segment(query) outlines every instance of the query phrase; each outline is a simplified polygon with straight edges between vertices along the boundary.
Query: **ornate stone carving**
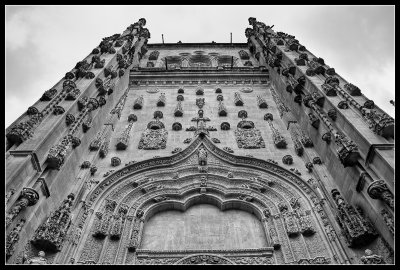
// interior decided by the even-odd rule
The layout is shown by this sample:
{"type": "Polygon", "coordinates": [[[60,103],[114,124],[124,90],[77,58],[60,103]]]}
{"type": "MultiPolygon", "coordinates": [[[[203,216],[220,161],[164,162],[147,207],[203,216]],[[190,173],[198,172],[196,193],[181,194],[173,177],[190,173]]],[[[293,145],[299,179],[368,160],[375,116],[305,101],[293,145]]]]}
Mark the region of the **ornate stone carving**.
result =
{"type": "Polygon", "coordinates": [[[221,116],[226,116],[228,113],[224,104],[224,102],[220,101],[218,105],[218,115],[221,116]]]}
{"type": "Polygon", "coordinates": [[[157,60],[160,53],[158,52],[160,51],[152,51],[149,56],[149,60],[157,60]]]}
{"type": "Polygon", "coordinates": [[[164,128],[164,124],[157,119],[155,120],[157,121],[152,121],[148,124],[147,128],[142,134],[139,144],[138,148],[141,149],[149,150],[154,149],[165,149],[167,141],[167,137],[168,133],[164,128]]]}
{"type": "Polygon", "coordinates": [[[110,200],[106,200],[106,203],[104,208],[104,212],[96,212],[96,216],[97,218],[94,223],[95,230],[94,231],[93,236],[99,238],[104,238],[108,233],[109,228],[112,215],[113,212],[117,205],[116,201],[110,200]]]}
{"type": "Polygon", "coordinates": [[[374,254],[373,253],[371,250],[367,249],[365,251],[365,256],[362,256],[361,258],[361,262],[364,264],[386,264],[386,263],[383,259],[383,257],[378,255],[374,254]]]}
{"type": "Polygon", "coordinates": [[[183,94],[184,93],[184,89],[180,88],[179,90],[178,88],[178,94],[183,94]]]}
{"type": "Polygon", "coordinates": [[[121,159],[118,157],[112,157],[111,160],[111,166],[115,167],[120,165],[121,163],[121,159]]]}
{"type": "Polygon", "coordinates": [[[16,243],[17,243],[19,239],[19,235],[25,223],[25,219],[21,219],[16,225],[10,232],[7,236],[6,243],[6,258],[7,260],[13,255],[14,251],[14,247],[16,243]]]}
{"type": "Polygon", "coordinates": [[[211,138],[211,140],[215,143],[220,143],[220,140],[217,138],[211,138]]]}
{"type": "Polygon", "coordinates": [[[127,147],[129,142],[130,136],[129,134],[134,122],[136,121],[137,117],[133,117],[133,116],[137,116],[132,114],[128,117],[128,119],[129,123],[127,127],[122,133],[118,140],[117,145],[116,143],[117,150],[125,150],[127,147]]]}
{"type": "Polygon", "coordinates": [[[65,109],[61,106],[55,106],[53,112],[54,115],[59,115],[64,113],[65,111],[65,109]]]}
{"type": "Polygon", "coordinates": [[[76,88],[74,89],[68,93],[65,99],[66,100],[76,100],[80,94],[82,92],[78,89],[76,88]]]}
{"type": "Polygon", "coordinates": [[[343,198],[340,194],[338,190],[333,189],[331,193],[334,200],[337,206],[338,211],[337,214],[336,219],[349,246],[352,247],[356,247],[363,246],[368,244],[372,241],[378,236],[373,226],[370,221],[365,219],[360,212],[356,210],[353,206],[349,205],[345,202],[343,198]]]}
{"type": "Polygon", "coordinates": [[[198,150],[197,154],[198,156],[198,162],[200,166],[204,166],[207,165],[207,151],[204,147],[200,147],[198,150]]]}
{"type": "Polygon", "coordinates": [[[384,113],[378,113],[374,110],[368,110],[364,108],[362,110],[363,117],[366,120],[368,124],[370,129],[377,134],[386,138],[395,136],[394,135],[394,119],[386,114],[384,113]]]}
{"type": "Polygon", "coordinates": [[[174,124],[173,122],[172,129],[173,130],[178,131],[182,130],[182,126],[179,122],[175,122],[174,124]]]}
{"type": "Polygon", "coordinates": [[[330,260],[329,258],[321,257],[315,257],[317,258],[309,259],[301,259],[297,261],[297,264],[330,264],[330,260]]]}
{"type": "Polygon", "coordinates": [[[275,146],[279,149],[286,148],[287,144],[287,143],[285,139],[280,133],[273,125],[272,121],[270,120],[268,120],[268,123],[270,128],[272,132],[273,139],[275,146]]]}
{"type": "Polygon", "coordinates": [[[41,249],[49,250],[54,251],[60,251],[71,222],[71,208],[75,195],[72,193],[67,196],[67,198],[55,212],[51,214],[45,222],[37,228],[31,242],[33,245],[41,249]]]}
{"type": "Polygon", "coordinates": [[[363,108],[364,107],[368,109],[373,109],[375,106],[374,102],[371,100],[367,100],[364,104],[363,108]]]}
{"type": "Polygon", "coordinates": [[[74,115],[70,114],[67,114],[66,117],[65,122],[66,120],[66,125],[68,126],[73,123],[75,122],[75,118],[74,115]]]}
{"type": "Polygon", "coordinates": [[[325,83],[326,84],[322,84],[321,87],[324,92],[326,95],[327,96],[337,96],[337,93],[335,87],[329,84],[325,83]]]}
{"type": "Polygon", "coordinates": [[[318,165],[322,164],[321,158],[319,157],[314,157],[313,160],[313,164],[320,164],[318,165]]]}
{"type": "Polygon", "coordinates": [[[384,180],[376,180],[370,184],[367,190],[367,192],[371,198],[375,199],[379,199],[383,201],[387,206],[394,210],[394,197],[392,193],[390,191],[384,180]]]}
{"type": "Polygon", "coordinates": [[[82,124],[82,128],[84,133],[85,133],[92,127],[92,123],[93,119],[91,115],[88,114],[82,124]]]}
{"type": "Polygon", "coordinates": [[[139,218],[134,218],[133,225],[133,227],[131,237],[128,246],[128,250],[131,252],[135,251],[139,243],[138,243],[140,231],[141,229],[141,223],[139,218]]]}
{"type": "Polygon", "coordinates": [[[308,170],[308,172],[312,172],[313,164],[314,163],[308,162],[305,164],[305,166],[308,170]]]}
{"type": "Polygon", "coordinates": [[[264,116],[264,120],[266,121],[270,121],[268,120],[273,121],[273,115],[270,113],[266,113],[264,116]]]}
{"type": "Polygon", "coordinates": [[[247,52],[243,50],[241,50],[238,52],[239,54],[240,59],[245,60],[249,60],[250,58],[247,52]]]}
{"type": "Polygon", "coordinates": [[[123,204],[118,210],[117,214],[114,216],[114,220],[110,231],[110,238],[116,240],[120,239],[122,233],[123,225],[125,221],[127,212],[128,212],[129,207],[128,206],[123,204]]]}
{"type": "Polygon", "coordinates": [[[356,86],[350,83],[346,83],[348,84],[344,84],[344,89],[352,96],[361,96],[361,92],[359,88],[356,86]]]}
{"type": "Polygon", "coordinates": [[[204,89],[199,86],[200,87],[197,87],[196,91],[196,95],[204,95],[204,89]]]}
{"type": "Polygon", "coordinates": [[[283,214],[283,218],[286,230],[287,233],[289,237],[293,237],[298,235],[300,232],[296,219],[296,218],[292,212],[287,212],[283,214]]]}
{"type": "Polygon", "coordinates": [[[222,92],[221,88],[217,88],[215,91],[215,93],[220,93],[218,94],[222,93],[222,92]]]}
{"type": "Polygon", "coordinates": [[[230,124],[227,122],[222,122],[221,125],[221,130],[229,130],[230,128],[230,124]]]}
{"type": "Polygon", "coordinates": [[[291,155],[286,155],[282,158],[282,162],[285,164],[289,165],[293,164],[293,159],[291,155]]]}
{"type": "Polygon", "coordinates": [[[380,212],[383,217],[384,220],[390,232],[394,235],[394,219],[392,215],[386,209],[382,209],[381,212],[380,212]]]}
{"type": "Polygon", "coordinates": [[[243,110],[242,110],[238,112],[238,117],[242,119],[244,119],[248,117],[247,111],[243,110]]]}
{"type": "Polygon", "coordinates": [[[174,111],[174,116],[177,117],[182,117],[183,115],[183,111],[181,103],[181,101],[178,101],[177,105],[174,111]]]}
{"type": "Polygon", "coordinates": [[[71,139],[72,148],[74,148],[78,147],[81,143],[80,139],[78,138],[73,136],[71,139]]]}
{"type": "Polygon", "coordinates": [[[171,153],[174,154],[175,154],[182,151],[182,148],[181,148],[177,147],[179,148],[174,148],[173,152],[172,150],[171,153]]]}
{"type": "Polygon", "coordinates": [[[229,153],[234,153],[234,151],[229,147],[224,147],[223,150],[229,153]]]}
{"type": "Polygon", "coordinates": [[[336,121],[337,117],[337,113],[335,109],[330,109],[327,114],[328,114],[329,117],[334,121],[336,121]]]}
{"type": "Polygon", "coordinates": [[[327,132],[322,135],[322,140],[326,142],[328,144],[331,142],[332,138],[331,133],[329,132],[327,132]]]}
{"type": "Polygon", "coordinates": [[[196,104],[200,109],[203,108],[203,107],[205,103],[205,99],[203,98],[196,98],[196,104]]]}
{"type": "Polygon", "coordinates": [[[232,262],[222,257],[213,255],[203,254],[205,255],[197,255],[191,256],[187,258],[178,261],[174,264],[209,264],[207,265],[214,264],[233,264],[232,262]]]}
{"type": "Polygon", "coordinates": [[[308,135],[303,132],[305,131],[301,131],[300,142],[301,140],[301,142],[304,146],[304,147],[308,148],[309,147],[313,147],[313,143],[311,139],[308,135]]]}
{"type": "Polygon", "coordinates": [[[358,159],[360,155],[358,150],[358,146],[344,135],[337,132],[335,135],[335,143],[336,143],[338,147],[337,151],[339,159],[344,166],[345,167],[350,166],[354,166],[357,162],[358,159]]]}
{"type": "Polygon", "coordinates": [[[346,103],[348,102],[343,100],[339,102],[337,106],[339,107],[337,108],[344,109],[348,109],[349,107],[348,103],[346,103]]]}
{"type": "Polygon", "coordinates": [[[91,164],[90,161],[85,161],[81,164],[81,168],[83,169],[90,168],[91,164]]]}
{"type": "Polygon", "coordinates": [[[97,170],[97,167],[96,166],[92,166],[90,169],[90,172],[92,176],[94,175],[97,170]]]}
{"type": "Polygon", "coordinates": [[[244,103],[239,93],[237,92],[235,92],[234,95],[234,104],[237,106],[243,106],[244,103]]]}
{"type": "Polygon", "coordinates": [[[139,96],[134,102],[134,104],[133,108],[136,109],[141,109],[143,106],[143,100],[144,102],[143,96],[139,96]]]}
{"type": "Polygon", "coordinates": [[[193,140],[190,138],[186,138],[184,141],[185,144],[187,144],[191,142],[193,140]]]}
{"type": "Polygon", "coordinates": [[[88,99],[89,101],[88,97],[84,96],[80,97],[77,103],[78,105],[78,110],[81,111],[85,108],[86,108],[86,107],[88,103],[88,99]]]}
{"type": "Polygon", "coordinates": [[[184,99],[183,95],[178,95],[177,97],[177,101],[184,101],[184,99]]]}
{"type": "Polygon", "coordinates": [[[23,264],[41,265],[45,265],[48,264],[47,259],[45,257],[45,252],[43,251],[39,251],[38,256],[30,258],[28,258],[25,254],[23,260],[23,264]]]}
{"type": "Polygon", "coordinates": [[[53,98],[54,98],[57,93],[57,89],[52,89],[45,91],[45,92],[40,99],[40,101],[49,101],[53,98]]]}
{"type": "Polygon", "coordinates": [[[223,99],[223,95],[219,94],[218,96],[217,94],[217,101],[223,101],[224,97],[223,99]]]}
{"type": "Polygon", "coordinates": [[[279,250],[281,246],[281,244],[279,240],[278,235],[275,229],[275,227],[274,229],[273,227],[269,229],[269,234],[271,239],[271,243],[274,248],[274,250],[279,250]]]}
{"type": "Polygon", "coordinates": [[[50,148],[49,153],[47,157],[47,161],[49,168],[53,168],[59,170],[63,164],[64,162],[65,157],[69,148],[69,145],[72,139],[72,135],[68,135],[63,138],[59,144],[55,145],[50,148]]]}
{"type": "Polygon", "coordinates": [[[309,116],[309,120],[311,124],[314,128],[318,129],[320,123],[320,119],[315,116],[314,114],[310,113],[307,115],[309,116]]]}
{"type": "Polygon", "coordinates": [[[108,140],[107,140],[104,142],[103,143],[100,148],[99,155],[101,158],[105,158],[107,156],[109,149],[109,145],[110,141],[108,140]]]}
{"type": "Polygon", "coordinates": [[[154,119],[158,119],[156,118],[161,119],[163,118],[163,113],[160,111],[155,111],[153,115],[154,119]]]}
{"type": "Polygon", "coordinates": [[[257,129],[254,128],[254,123],[250,121],[243,120],[238,123],[237,130],[235,130],[235,134],[236,140],[237,143],[239,148],[253,149],[254,148],[265,148],[265,143],[261,135],[261,131],[257,129]]]}
{"type": "Polygon", "coordinates": [[[158,97],[157,105],[158,107],[165,106],[166,100],[165,93],[161,93],[159,99],[158,97]]]}
{"type": "Polygon", "coordinates": [[[258,95],[257,96],[257,103],[260,109],[261,108],[268,108],[268,106],[265,99],[262,97],[258,95]]]}

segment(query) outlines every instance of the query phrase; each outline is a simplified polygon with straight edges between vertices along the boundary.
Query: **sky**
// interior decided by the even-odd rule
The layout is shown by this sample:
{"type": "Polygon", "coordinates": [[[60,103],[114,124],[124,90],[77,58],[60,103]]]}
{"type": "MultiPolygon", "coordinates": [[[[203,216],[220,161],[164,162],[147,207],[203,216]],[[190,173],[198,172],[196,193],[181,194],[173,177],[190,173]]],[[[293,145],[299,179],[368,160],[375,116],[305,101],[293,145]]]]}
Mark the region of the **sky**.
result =
{"type": "Polygon", "coordinates": [[[149,43],[162,43],[161,34],[167,44],[180,41],[184,43],[199,42],[230,42],[230,32],[234,43],[246,43],[245,30],[249,26],[248,18],[253,17],[267,25],[274,25],[274,30],[294,35],[309,51],[318,57],[322,57],[328,65],[349,82],[359,87],[362,93],[394,118],[394,106],[388,102],[395,99],[394,44],[394,6],[6,6],[6,57],[5,126],[7,127],[39,99],[46,90],[50,89],[69,71],[95,48],[104,37],[123,32],[128,26],[143,17],[147,22],[145,27],[149,29],[151,36],[149,43]]]}

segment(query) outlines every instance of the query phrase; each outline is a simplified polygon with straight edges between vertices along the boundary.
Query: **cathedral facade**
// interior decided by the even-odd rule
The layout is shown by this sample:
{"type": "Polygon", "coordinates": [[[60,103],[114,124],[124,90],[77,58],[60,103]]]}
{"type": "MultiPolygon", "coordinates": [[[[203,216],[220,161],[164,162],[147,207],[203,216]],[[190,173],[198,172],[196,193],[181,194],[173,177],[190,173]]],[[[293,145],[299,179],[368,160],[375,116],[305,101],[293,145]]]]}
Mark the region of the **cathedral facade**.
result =
{"type": "Polygon", "coordinates": [[[243,27],[248,43],[201,43],[149,44],[150,32],[145,26],[147,21],[142,18],[127,28],[123,33],[104,38],[98,46],[50,89],[6,130],[6,264],[394,264],[394,120],[367,98],[358,87],[343,78],[320,57],[315,56],[295,36],[277,31],[254,18],[249,18],[249,27],[243,27]]]}

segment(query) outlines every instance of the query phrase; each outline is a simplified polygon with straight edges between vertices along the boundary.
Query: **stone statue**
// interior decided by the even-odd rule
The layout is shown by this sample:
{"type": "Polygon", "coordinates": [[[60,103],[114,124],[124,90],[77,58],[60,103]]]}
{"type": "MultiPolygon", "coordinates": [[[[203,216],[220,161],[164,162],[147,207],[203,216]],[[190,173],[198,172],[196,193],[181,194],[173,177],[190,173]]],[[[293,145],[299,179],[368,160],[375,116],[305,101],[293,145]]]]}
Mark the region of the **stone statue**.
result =
{"type": "Polygon", "coordinates": [[[47,259],[45,257],[45,252],[43,251],[39,251],[38,256],[39,257],[35,257],[28,259],[26,254],[25,256],[24,254],[24,263],[22,264],[29,264],[40,265],[47,264],[47,259]]]}
{"type": "Polygon", "coordinates": [[[199,165],[203,166],[207,165],[207,152],[205,148],[201,147],[200,149],[199,147],[198,153],[198,157],[199,165]]]}

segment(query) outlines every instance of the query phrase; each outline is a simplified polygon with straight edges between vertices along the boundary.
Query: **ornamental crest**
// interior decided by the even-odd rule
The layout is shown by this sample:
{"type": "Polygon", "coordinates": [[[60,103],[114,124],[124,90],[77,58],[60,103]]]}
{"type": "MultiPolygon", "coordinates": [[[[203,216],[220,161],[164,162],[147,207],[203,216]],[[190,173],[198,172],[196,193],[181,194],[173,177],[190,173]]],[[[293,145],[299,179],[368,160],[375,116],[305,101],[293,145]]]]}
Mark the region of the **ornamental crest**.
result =
{"type": "Polygon", "coordinates": [[[166,145],[168,133],[164,128],[155,130],[151,129],[146,129],[142,134],[139,144],[138,148],[141,149],[149,150],[164,149],[166,148],[166,145]]]}
{"type": "Polygon", "coordinates": [[[261,131],[257,129],[254,128],[254,124],[250,121],[242,121],[240,122],[239,122],[237,130],[235,130],[235,135],[237,143],[239,148],[251,149],[260,148],[265,148],[265,143],[261,135],[261,131]],[[248,126],[247,122],[249,122],[248,126]]]}

